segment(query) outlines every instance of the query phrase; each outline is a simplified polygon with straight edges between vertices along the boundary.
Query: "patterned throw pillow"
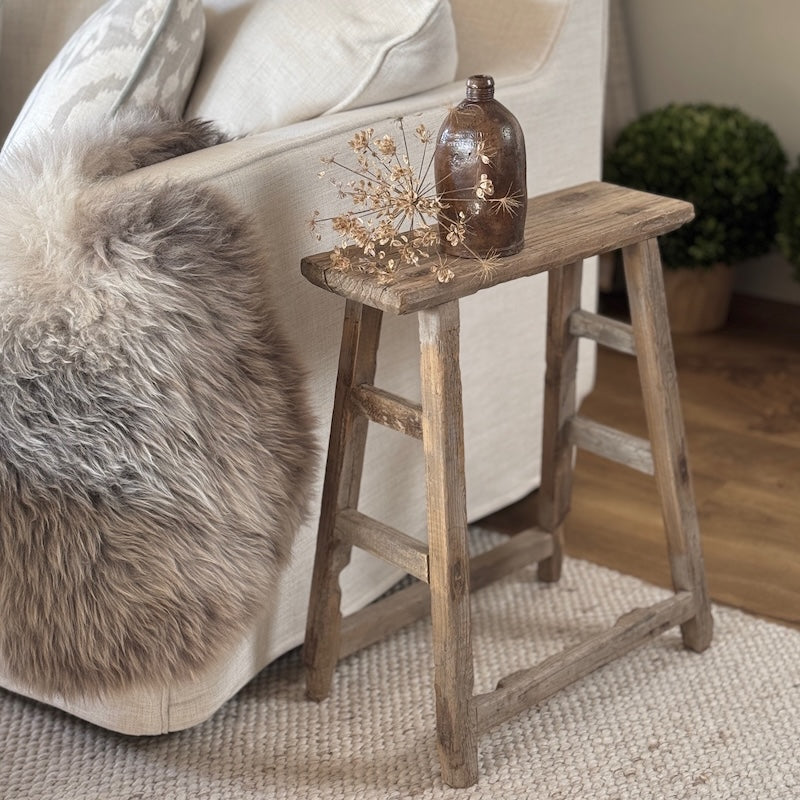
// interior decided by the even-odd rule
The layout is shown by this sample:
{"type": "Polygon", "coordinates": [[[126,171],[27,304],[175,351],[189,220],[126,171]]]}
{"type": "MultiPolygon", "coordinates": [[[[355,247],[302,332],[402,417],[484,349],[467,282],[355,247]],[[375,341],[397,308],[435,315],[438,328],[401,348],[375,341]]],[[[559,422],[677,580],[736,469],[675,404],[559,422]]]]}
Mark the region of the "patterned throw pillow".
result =
{"type": "Polygon", "coordinates": [[[109,0],[76,31],[47,69],[29,96],[5,142],[3,153],[25,141],[40,130],[59,131],[65,126],[102,119],[122,108],[158,106],[174,115],[182,114],[198,67],[204,42],[205,18],[200,0],[109,0]]]}

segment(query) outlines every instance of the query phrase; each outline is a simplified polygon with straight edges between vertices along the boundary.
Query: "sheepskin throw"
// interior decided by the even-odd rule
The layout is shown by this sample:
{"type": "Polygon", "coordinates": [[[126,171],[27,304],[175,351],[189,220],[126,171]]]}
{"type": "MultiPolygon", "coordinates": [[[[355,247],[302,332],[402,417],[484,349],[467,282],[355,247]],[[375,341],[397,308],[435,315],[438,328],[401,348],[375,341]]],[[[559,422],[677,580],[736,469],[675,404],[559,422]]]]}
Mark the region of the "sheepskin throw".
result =
{"type": "Polygon", "coordinates": [[[0,168],[0,657],[8,674],[37,692],[74,697],[186,679],[222,655],[270,599],[305,511],[316,453],[303,377],[267,302],[262,264],[249,220],[208,187],[140,183],[120,190],[118,175],[222,140],[208,123],[171,121],[155,116],[119,119],[97,130],[40,140],[13,150],[0,168]]]}

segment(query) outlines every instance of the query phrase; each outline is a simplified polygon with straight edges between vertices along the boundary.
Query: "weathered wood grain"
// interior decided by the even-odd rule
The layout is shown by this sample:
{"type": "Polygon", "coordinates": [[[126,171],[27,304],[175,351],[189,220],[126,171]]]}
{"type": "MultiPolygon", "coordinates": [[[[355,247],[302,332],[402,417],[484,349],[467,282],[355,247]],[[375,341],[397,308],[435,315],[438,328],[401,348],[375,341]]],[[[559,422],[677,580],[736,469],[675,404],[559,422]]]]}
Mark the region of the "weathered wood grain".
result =
{"type": "Polygon", "coordinates": [[[696,613],[694,599],[690,592],[681,592],[648,608],[636,609],[622,616],[613,627],[599,633],[574,647],[550,657],[538,665],[509,675],[499,681],[496,690],[475,696],[479,732],[483,732],[512,718],[521,711],[544,700],[574,682],[668,629],[684,622],[696,613]]]}
{"type": "Polygon", "coordinates": [[[553,538],[553,556],[539,564],[538,575],[540,580],[550,582],[560,579],[563,558],[564,536],[564,523],[570,504],[574,448],[568,436],[568,422],[576,413],[576,381],[579,338],[571,334],[569,321],[572,315],[581,305],[582,260],[548,272],[548,310],[542,440],[542,470],[538,511],[538,521],[541,528],[550,532],[553,538]]]}
{"type": "Polygon", "coordinates": [[[421,405],[410,402],[403,398],[374,386],[362,385],[353,388],[350,396],[352,405],[357,412],[365,415],[372,421],[418,439],[422,439],[421,405]]]}
{"type": "Polygon", "coordinates": [[[578,260],[669,232],[691,219],[694,214],[692,205],[683,201],[636,191],[601,182],[592,182],[529,199],[525,236],[526,245],[522,252],[501,259],[496,269],[487,271],[481,263],[472,259],[450,259],[455,278],[448,284],[439,283],[430,266],[439,261],[437,253],[415,265],[401,265],[393,283],[386,284],[375,274],[336,271],[330,267],[330,254],[326,252],[304,258],[301,263],[302,274],[311,282],[331,292],[355,299],[394,314],[405,314],[472,294],[490,286],[572,263],[578,260]]]}
{"type": "Polygon", "coordinates": [[[321,506],[303,653],[306,676],[307,694],[316,701],[327,697],[338,656],[341,619],[339,575],[350,559],[351,546],[337,537],[335,527],[338,509],[356,507],[360,488],[368,421],[366,417],[352,413],[348,399],[353,386],[374,381],[382,312],[349,300],[346,304],[321,506]]]}
{"type": "Polygon", "coordinates": [[[335,525],[338,538],[342,541],[360,548],[375,556],[395,565],[412,575],[427,583],[429,578],[428,549],[426,544],[398,530],[365,515],[354,509],[343,509],[337,514],[335,525]]]}
{"type": "MultiPolygon", "coordinates": [[[[382,639],[387,635],[430,614],[430,599],[428,586],[424,583],[414,583],[403,589],[399,590],[344,618],[343,622],[339,657],[343,658],[382,639]]],[[[474,592],[528,565],[549,557],[552,553],[552,536],[535,528],[529,528],[488,551],[474,557],[470,561],[470,591],[474,592]]]]}
{"type": "Polygon", "coordinates": [[[425,461],[431,604],[434,662],[434,682],[437,722],[437,741],[444,781],[451,786],[466,787],[476,782],[478,773],[476,724],[472,702],[473,682],[473,664],[471,640],[468,534],[467,530],[462,393],[459,359],[459,301],[452,302],[419,312],[420,360],[423,438],[425,461]]]}
{"type": "Polygon", "coordinates": [[[635,355],[635,343],[631,326],[623,322],[581,309],[577,309],[570,317],[570,333],[574,336],[578,336],[591,339],[604,346],[631,355],[635,355]]]}
{"type": "Polygon", "coordinates": [[[654,470],[650,441],[620,431],[587,418],[577,415],[568,422],[567,438],[576,446],[649,475],[654,475],[654,470]]]}
{"type": "Polygon", "coordinates": [[[662,270],[657,240],[652,239],[623,248],[623,259],[643,398],[668,548],[674,590],[693,592],[696,603],[696,615],[681,626],[685,646],[698,651],[706,649],[711,641],[713,625],[707,591],[700,539],[700,533],[688,456],[675,364],[664,293],[662,270]]]}

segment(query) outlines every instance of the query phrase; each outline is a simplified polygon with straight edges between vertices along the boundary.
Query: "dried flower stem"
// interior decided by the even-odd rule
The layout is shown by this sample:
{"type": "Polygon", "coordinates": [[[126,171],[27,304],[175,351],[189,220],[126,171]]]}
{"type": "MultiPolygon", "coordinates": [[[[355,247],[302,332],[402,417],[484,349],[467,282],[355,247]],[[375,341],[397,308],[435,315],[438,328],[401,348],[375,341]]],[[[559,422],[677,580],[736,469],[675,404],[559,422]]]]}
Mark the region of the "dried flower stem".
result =
{"type": "MultiPolygon", "coordinates": [[[[351,197],[353,208],[342,214],[322,219],[316,210],[309,224],[318,240],[322,239],[316,227],[323,222],[329,222],[342,241],[332,250],[331,261],[334,268],[344,270],[354,269],[377,274],[380,280],[390,282],[400,264],[416,264],[440,245],[440,233],[444,231],[448,243],[466,248],[481,264],[487,277],[497,268],[498,260],[492,256],[483,258],[471,251],[464,241],[468,230],[468,222],[463,211],[450,220],[445,211],[451,207],[429,179],[434,153],[428,150],[433,136],[423,124],[417,125],[414,134],[423,147],[419,173],[413,169],[403,117],[396,119],[402,138],[402,156],[393,136],[386,134],[376,139],[373,127],[358,131],[348,143],[357,163],[357,169],[332,156],[321,159],[327,167],[335,167],[354,177],[345,182],[329,177],[342,198],[351,197]]],[[[494,197],[494,186],[487,172],[478,172],[473,190],[477,200],[491,204],[498,213],[515,213],[522,203],[516,196],[494,197]]],[[[430,268],[441,282],[449,282],[455,277],[449,261],[440,255],[430,268]]],[[[480,141],[478,158],[482,164],[490,167],[493,154],[480,141]]],[[[329,170],[323,169],[318,175],[325,178],[329,170]]]]}

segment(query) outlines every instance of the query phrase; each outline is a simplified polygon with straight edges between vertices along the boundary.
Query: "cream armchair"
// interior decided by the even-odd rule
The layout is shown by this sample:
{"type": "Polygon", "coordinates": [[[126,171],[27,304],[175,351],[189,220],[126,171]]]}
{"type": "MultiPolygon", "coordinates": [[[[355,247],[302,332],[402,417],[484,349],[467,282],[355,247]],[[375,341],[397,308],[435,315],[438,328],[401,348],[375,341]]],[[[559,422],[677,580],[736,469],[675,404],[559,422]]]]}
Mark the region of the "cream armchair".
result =
{"type": "MultiPolygon", "coordinates": [[[[150,167],[118,180],[121,193],[131,181],[212,184],[252,215],[261,237],[269,290],[281,320],[308,373],[320,445],[326,445],[332,403],[343,303],[305,282],[298,267],[302,256],[334,245],[331,233],[318,243],[306,225],[315,210],[325,217],[342,210],[335,189],[317,178],[321,158],[341,150],[353,131],[368,126],[390,129],[390,118],[415,115],[435,132],[443,119],[446,107],[462,99],[465,77],[479,72],[495,76],[497,98],[517,115],[526,137],[529,195],[599,178],[606,47],[606,3],[595,0],[450,0],[458,43],[456,81],[403,99],[333,113],[242,138],[150,167]]],[[[469,516],[473,521],[524,496],[538,485],[547,278],[538,276],[484,291],[462,304],[462,355],[469,516]]],[[[260,620],[227,656],[189,684],[132,690],[98,700],[76,702],[57,697],[36,698],[107,728],[131,734],[157,734],[189,727],[207,718],[266,664],[302,642],[316,531],[314,515],[297,537],[292,563],[282,578],[278,603],[264,609],[260,620]]],[[[39,0],[5,0],[0,55],[0,141],[5,136],[30,89],[68,35],[100,2],[91,0],[56,5],[39,0]]],[[[361,509],[419,538],[425,537],[423,467],[417,443],[382,429],[370,430],[361,509]]],[[[385,319],[377,384],[410,398],[418,394],[418,356],[414,319],[385,319]]],[[[343,610],[348,613],[372,601],[398,579],[398,571],[359,552],[343,574],[343,610]]],[[[580,398],[590,390],[594,376],[594,350],[582,341],[578,387],[580,398]]],[[[585,273],[584,307],[594,308],[597,272],[591,263],[585,273]]],[[[216,10],[235,5],[228,0],[209,2],[207,41],[214,42],[216,10]]],[[[22,694],[29,692],[3,675],[0,659],[0,686],[22,694]]],[[[318,510],[321,475],[310,505],[318,510]]]]}

